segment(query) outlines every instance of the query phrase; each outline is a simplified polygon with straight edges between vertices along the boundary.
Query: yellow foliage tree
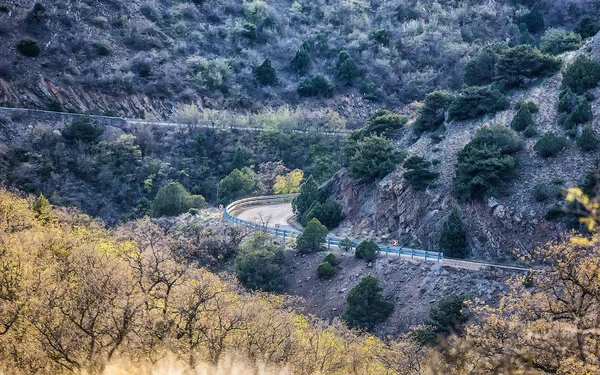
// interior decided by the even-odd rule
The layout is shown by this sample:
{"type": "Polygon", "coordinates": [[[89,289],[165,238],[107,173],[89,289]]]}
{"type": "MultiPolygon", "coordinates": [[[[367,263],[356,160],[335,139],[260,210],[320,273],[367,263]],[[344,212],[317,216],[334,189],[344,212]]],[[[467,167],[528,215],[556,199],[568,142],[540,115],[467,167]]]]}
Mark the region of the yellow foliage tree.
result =
{"type": "Polygon", "coordinates": [[[284,176],[276,176],[276,180],[273,187],[275,194],[291,194],[298,193],[300,188],[300,184],[304,176],[304,172],[299,169],[295,169],[290,172],[284,176]]]}

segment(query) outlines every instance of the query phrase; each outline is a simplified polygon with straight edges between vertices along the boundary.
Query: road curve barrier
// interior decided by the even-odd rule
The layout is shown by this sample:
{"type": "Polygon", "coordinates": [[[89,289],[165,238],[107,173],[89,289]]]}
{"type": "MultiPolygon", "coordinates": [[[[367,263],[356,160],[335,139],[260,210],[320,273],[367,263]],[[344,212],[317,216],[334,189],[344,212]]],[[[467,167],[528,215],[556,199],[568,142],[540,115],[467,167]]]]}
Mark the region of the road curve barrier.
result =
{"type": "MultiPolygon", "coordinates": [[[[236,213],[249,207],[279,204],[291,202],[298,194],[290,194],[288,195],[263,196],[247,198],[235,201],[224,208],[224,218],[228,221],[248,228],[255,231],[260,231],[272,234],[285,242],[299,236],[303,232],[295,230],[289,230],[268,226],[268,224],[259,224],[237,218],[236,213]]],[[[427,261],[441,262],[444,258],[443,253],[424,250],[407,248],[403,247],[385,244],[377,244],[382,254],[390,255],[394,255],[427,261]]],[[[335,237],[326,237],[327,249],[329,249],[333,246],[339,247],[340,243],[343,239],[335,237]]],[[[352,241],[352,248],[358,247],[359,242],[352,241]]]]}

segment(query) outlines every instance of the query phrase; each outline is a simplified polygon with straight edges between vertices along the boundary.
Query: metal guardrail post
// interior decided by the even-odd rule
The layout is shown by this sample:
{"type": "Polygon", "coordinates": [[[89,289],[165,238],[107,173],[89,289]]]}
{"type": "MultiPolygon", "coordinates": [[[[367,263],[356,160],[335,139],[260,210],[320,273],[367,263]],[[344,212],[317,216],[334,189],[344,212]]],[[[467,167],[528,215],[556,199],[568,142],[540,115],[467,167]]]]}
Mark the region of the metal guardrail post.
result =
{"type": "Polygon", "coordinates": [[[386,245],[386,259],[389,255],[389,245],[386,245]]]}
{"type": "Polygon", "coordinates": [[[328,236],[327,238],[327,245],[328,251],[331,247],[331,240],[328,236]]]}
{"type": "Polygon", "coordinates": [[[411,259],[414,259],[414,251],[415,253],[414,249],[410,249],[412,250],[411,253],[411,259]]]}

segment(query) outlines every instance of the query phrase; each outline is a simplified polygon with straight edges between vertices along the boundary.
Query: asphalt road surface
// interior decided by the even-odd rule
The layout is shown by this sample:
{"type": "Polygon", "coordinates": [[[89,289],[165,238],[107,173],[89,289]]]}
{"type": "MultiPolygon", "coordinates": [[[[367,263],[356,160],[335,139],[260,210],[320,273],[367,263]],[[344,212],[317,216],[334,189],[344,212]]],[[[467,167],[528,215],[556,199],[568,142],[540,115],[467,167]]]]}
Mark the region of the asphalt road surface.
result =
{"type": "Polygon", "coordinates": [[[279,224],[280,229],[294,230],[297,229],[289,225],[288,220],[294,216],[293,213],[291,203],[284,203],[282,204],[269,205],[253,207],[238,213],[235,216],[243,220],[262,225],[266,224],[270,227],[275,227],[279,224]]]}

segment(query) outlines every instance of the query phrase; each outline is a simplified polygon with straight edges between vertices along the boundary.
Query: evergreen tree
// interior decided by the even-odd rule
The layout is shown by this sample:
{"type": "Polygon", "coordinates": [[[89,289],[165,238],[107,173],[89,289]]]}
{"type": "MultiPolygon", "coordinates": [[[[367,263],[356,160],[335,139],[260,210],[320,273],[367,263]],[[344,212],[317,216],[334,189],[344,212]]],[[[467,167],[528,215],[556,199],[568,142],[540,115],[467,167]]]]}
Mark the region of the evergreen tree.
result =
{"type": "Polygon", "coordinates": [[[418,116],[413,125],[415,129],[421,132],[426,131],[434,131],[445,122],[445,113],[454,99],[454,96],[448,92],[439,89],[430,93],[426,96],[422,107],[419,109],[418,116]]]}
{"type": "Polygon", "coordinates": [[[592,127],[588,125],[583,128],[581,133],[577,139],[577,143],[580,148],[584,151],[592,151],[597,149],[600,142],[600,140],[595,132],[592,127]]]}
{"type": "Polygon", "coordinates": [[[358,67],[356,63],[349,53],[345,51],[341,51],[338,56],[337,67],[337,77],[340,83],[341,84],[347,86],[352,84],[355,79],[359,77],[359,71],[358,67]]]}
{"type": "Polygon", "coordinates": [[[544,53],[548,53],[553,55],[557,55],[564,52],[578,49],[581,44],[581,36],[572,32],[569,33],[563,30],[555,29],[548,29],[545,33],[541,40],[541,51],[544,53]]]}
{"type": "Polygon", "coordinates": [[[429,171],[431,163],[420,156],[413,156],[404,161],[403,167],[408,170],[402,175],[416,191],[423,191],[433,184],[438,177],[440,173],[429,171]]]}
{"type": "Polygon", "coordinates": [[[588,16],[584,16],[575,28],[574,32],[578,33],[583,39],[586,39],[595,36],[600,30],[600,20],[592,18],[588,16]]]}
{"type": "Polygon", "coordinates": [[[364,240],[356,247],[355,252],[355,257],[358,259],[363,259],[367,261],[367,262],[371,262],[375,260],[379,254],[380,250],[379,246],[372,241],[368,240],[364,240]]]}
{"type": "Polygon", "coordinates": [[[567,141],[565,137],[559,136],[551,132],[548,132],[541,137],[536,143],[532,149],[542,157],[551,157],[555,155],[559,152],[563,150],[567,145],[567,141]]]}
{"type": "Polygon", "coordinates": [[[429,314],[429,318],[425,323],[433,327],[434,333],[445,336],[452,334],[460,335],[462,332],[469,318],[466,302],[469,298],[463,295],[450,295],[440,300],[437,307],[430,310],[429,314]]]}
{"type": "Polygon", "coordinates": [[[284,277],[283,267],[285,260],[285,256],[283,252],[283,247],[274,243],[271,237],[264,233],[257,233],[253,237],[246,241],[241,245],[239,254],[236,258],[237,277],[242,285],[249,289],[270,292],[280,291],[283,287],[284,277]]]}
{"type": "Polygon", "coordinates": [[[362,278],[358,285],[351,290],[347,298],[348,307],[347,311],[343,314],[342,318],[350,327],[371,330],[377,324],[384,322],[392,312],[394,308],[393,304],[384,300],[381,293],[382,289],[379,285],[378,280],[371,276],[367,276],[362,278]]]}
{"type": "Polygon", "coordinates": [[[295,197],[292,203],[293,212],[299,218],[303,216],[310,209],[313,204],[319,200],[320,196],[318,185],[311,174],[306,180],[300,187],[299,195],[295,197]]]}
{"type": "Polygon", "coordinates": [[[452,120],[467,120],[477,118],[488,114],[492,114],[510,107],[510,102],[506,97],[498,88],[490,86],[474,86],[465,88],[454,99],[448,110],[448,117],[452,120]]]}
{"type": "Polygon", "coordinates": [[[191,208],[203,208],[205,205],[205,199],[200,195],[190,195],[185,188],[179,183],[175,182],[171,182],[160,188],[153,202],[152,209],[152,213],[154,217],[169,216],[176,216],[186,212],[191,208]]]}
{"type": "Polygon", "coordinates": [[[549,75],[555,73],[560,69],[562,62],[560,59],[547,55],[543,54],[538,50],[529,45],[519,45],[503,51],[499,56],[495,66],[495,72],[494,81],[504,80],[508,86],[518,86],[524,83],[526,79],[549,75]]]}
{"type": "Polygon", "coordinates": [[[514,130],[519,131],[523,131],[529,126],[534,126],[533,118],[528,105],[524,103],[522,104],[511,122],[511,126],[514,130]]]}
{"type": "Polygon", "coordinates": [[[586,92],[587,90],[595,88],[600,82],[600,62],[590,58],[582,54],[576,58],[574,62],[568,65],[563,75],[562,88],[565,89],[570,89],[573,93],[582,94],[586,92]]]}
{"type": "Polygon", "coordinates": [[[254,171],[247,167],[241,169],[243,170],[235,169],[227,176],[220,181],[218,185],[218,196],[221,202],[228,203],[234,200],[250,196],[259,192],[259,181],[258,177],[254,171]]]}
{"type": "Polygon", "coordinates": [[[350,175],[355,179],[363,179],[366,181],[371,181],[385,176],[395,170],[397,164],[404,158],[404,154],[397,151],[392,142],[385,138],[377,136],[370,136],[358,142],[355,154],[350,158],[349,165],[350,175]]]}
{"type": "Polygon", "coordinates": [[[545,25],[544,16],[541,10],[536,6],[531,10],[531,11],[523,15],[520,20],[523,24],[524,23],[528,31],[534,34],[537,34],[545,29],[545,25]]]}
{"type": "Polygon", "coordinates": [[[508,48],[508,45],[504,43],[498,43],[484,47],[480,53],[475,57],[467,62],[464,71],[464,79],[467,86],[484,86],[492,83],[493,78],[495,74],[495,67],[499,54],[502,51],[508,48]]]}
{"type": "Polygon", "coordinates": [[[306,225],[302,234],[297,237],[296,244],[297,248],[299,252],[304,253],[310,253],[319,251],[324,250],[324,245],[326,241],[328,231],[326,227],[320,223],[318,219],[314,218],[306,225]]]}
{"type": "Polygon", "coordinates": [[[457,208],[454,208],[443,224],[438,245],[444,254],[444,256],[458,258],[465,258],[468,254],[466,236],[466,232],[457,208]]]}
{"type": "Polygon", "coordinates": [[[392,112],[386,109],[379,109],[368,118],[364,127],[352,133],[352,139],[361,139],[365,137],[373,135],[388,136],[392,136],[395,132],[403,127],[408,121],[408,117],[392,112]]]}
{"type": "Polygon", "coordinates": [[[297,51],[294,57],[291,62],[291,66],[293,71],[300,73],[307,73],[309,69],[311,60],[310,56],[308,43],[304,42],[301,46],[297,51]]]}
{"type": "Polygon", "coordinates": [[[238,147],[234,156],[232,163],[232,170],[235,169],[242,170],[246,165],[246,156],[245,154],[240,147],[238,147]]]}
{"type": "Polygon", "coordinates": [[[99,124],[88,116],[78,117],[65,127],[62,133],[63,138],[68,142],[73,143],[79,141],[87,143],[91,143],[97,141],[98,137],[104,132],[104,127],[99,124]]]}
{"type": "Polygon", "coordinates": [[[270,59],[266,58],[260,65],[255,68],[255,74],[259,83],[262,85],[275,85],[277,82],[277,72],[272,66],[270,59]]]}
{"type": "Polygon", "coordinates": [[[333,93],[334,88],[327,78],[322,75],[318,74],[313,77],[309,78],[305,78],[299,85],[297,91],[300,96],[308,97],[313,96],[317,96],[330,97],[333,93]]]}

